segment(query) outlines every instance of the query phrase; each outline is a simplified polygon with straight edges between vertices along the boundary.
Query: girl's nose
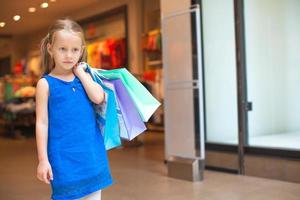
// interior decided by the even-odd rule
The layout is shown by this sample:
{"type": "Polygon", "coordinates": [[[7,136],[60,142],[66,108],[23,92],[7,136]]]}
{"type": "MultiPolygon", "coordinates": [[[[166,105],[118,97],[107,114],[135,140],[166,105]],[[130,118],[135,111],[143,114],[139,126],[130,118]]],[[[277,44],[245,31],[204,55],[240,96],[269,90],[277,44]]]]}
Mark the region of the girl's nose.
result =
{"type": "Polygon", "coordinates": [[[66,55],[68,59],[69,58],[72,57],[72,52],[71,51],[67,51],[66,55]]]}

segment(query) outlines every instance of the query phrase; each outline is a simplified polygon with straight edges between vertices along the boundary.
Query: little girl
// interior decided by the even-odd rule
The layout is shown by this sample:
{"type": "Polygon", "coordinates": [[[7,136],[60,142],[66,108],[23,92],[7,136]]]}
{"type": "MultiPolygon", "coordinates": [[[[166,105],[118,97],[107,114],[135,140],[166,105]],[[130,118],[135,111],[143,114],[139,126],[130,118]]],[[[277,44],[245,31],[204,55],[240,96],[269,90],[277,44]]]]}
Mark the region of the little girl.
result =
{"type": "Polygon", "coordinates": [[[72,200],[76,199],[93,200],[101,200],[101,189],[113,184],[102,136],[96,122],[96,116],[93,108],[93,104],[100,104],[104,98],[104,93],[100,85],[97,84],[78,62],[86,62],[86,50],[83,29],[75,22],[68,19],[62,20],[58,20],[50,27],[48,35],[41,41],[41,53],[43,66],[45,67],[45,75],[37,82],[36,99],[36,137],[38,156],[37,178],[47,184],[51,184],[52,192],[51,198],[54,200],[72,200]]]}

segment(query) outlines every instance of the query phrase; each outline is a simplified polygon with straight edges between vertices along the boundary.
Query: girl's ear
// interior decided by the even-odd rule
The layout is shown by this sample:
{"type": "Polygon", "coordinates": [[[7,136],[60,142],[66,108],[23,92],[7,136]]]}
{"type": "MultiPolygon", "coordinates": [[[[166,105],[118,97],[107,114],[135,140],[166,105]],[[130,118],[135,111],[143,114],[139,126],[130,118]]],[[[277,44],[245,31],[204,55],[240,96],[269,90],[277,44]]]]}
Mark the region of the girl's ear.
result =
{"type": "Polygon", "coordinates": [[[52,54],[51,44],[49,42],[47,45],[47,50],[51,57],[52,57],[53,53],[52,54]]]}

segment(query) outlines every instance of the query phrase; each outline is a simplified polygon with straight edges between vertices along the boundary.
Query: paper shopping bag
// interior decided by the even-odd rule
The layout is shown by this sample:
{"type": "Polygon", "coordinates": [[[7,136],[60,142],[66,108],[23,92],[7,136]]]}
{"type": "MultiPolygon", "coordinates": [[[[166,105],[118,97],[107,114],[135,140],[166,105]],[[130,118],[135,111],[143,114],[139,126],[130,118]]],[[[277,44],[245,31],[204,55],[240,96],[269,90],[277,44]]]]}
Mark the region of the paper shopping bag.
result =
{"type": "Polygon", "coordinates": [[[114,84],[109,81],[105,79],[102,79],[104,85],[114,92],[115,99],[116,103],[116,107],[118,119],[119,130],[119,134],[121,138],[126,139],[128,139],[128,135],[129,135],[126,127],[125,124],[123,116],[121,112],[118,100],[115,89],[114,84]]]}
{"type": "Polygon", "coordinates": [[[121,140],[119,135],[120,131],[118,120],[117,109],[117,105],[116,98],[114,93],[111,89],[104,85],[100,78],[95,73],[93,79],[98,81],[96,82],[101,85],[105,93],[105,100],[100,104],[95,104],[94,107],[96,114],[97,123],[99,127],[104,140],[104,144],[107,151],[108,150],[117,147],[121,145],[121,140]]]}
{"type": "Polygon", "coordinates": [[[122,120],[120,120],[124,122],[125,127],[120,126],[121,129],[126,128],[126,131],[120,131],[121,133],[121,138],[128,140],[131,140],[146,130],[146,127],[134,103],[124,85],[120,79],[108,80],[103,79],[104,84],[109,84],[113,85],[113,86],[119,107],[122,120]],[[128,134],[123,134],[126,132],[128,134]]]}
{"type": "Polygon", "coordinates": [[[159,106],[160,104],[144,86],[129,72],[124,68],[119,68],[121,69],[108,70],[94,69],[98,71],[96,72],[107,79],[112,80],[120,78],[121,80],[132,99],[136,107],[144,122],[147,122],[151,116],[159,106]]]}

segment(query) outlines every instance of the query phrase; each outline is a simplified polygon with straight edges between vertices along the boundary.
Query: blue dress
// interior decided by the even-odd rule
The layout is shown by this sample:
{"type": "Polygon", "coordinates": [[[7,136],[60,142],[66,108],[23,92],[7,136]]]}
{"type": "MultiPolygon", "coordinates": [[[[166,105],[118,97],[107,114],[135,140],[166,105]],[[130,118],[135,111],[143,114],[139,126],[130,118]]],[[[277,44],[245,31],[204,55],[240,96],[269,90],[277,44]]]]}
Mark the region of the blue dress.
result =
{"type": "Polygon", "coordinates": [[[69,82],[49,75],[42,76],[47,80],[49,87],[48,110],[48,145],[47,149],[49,161],[51,165],[53,174],[53,179],[51,182],[52,193],[51,198],[54,200],[72,200],[80,198],[93,192],[104,188],[112,184],[113,182],[110,172],[108,160],[102,136],[96,122],[96,115],[93,106],[87,95],[79,78],[75,76],[74,80],[69,82]]]}

